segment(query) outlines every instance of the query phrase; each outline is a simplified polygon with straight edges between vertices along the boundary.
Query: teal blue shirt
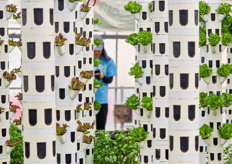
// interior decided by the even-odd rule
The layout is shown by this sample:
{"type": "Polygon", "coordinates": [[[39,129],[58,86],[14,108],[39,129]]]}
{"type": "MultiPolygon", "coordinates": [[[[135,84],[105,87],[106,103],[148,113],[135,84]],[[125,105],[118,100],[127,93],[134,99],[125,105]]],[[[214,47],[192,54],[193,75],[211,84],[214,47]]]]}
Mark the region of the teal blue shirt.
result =
{"type": "MultiPolygon", "coordinates": [[[[115,64],[113,60],[114,59],[111,59],[107,61],[105,59],[103,55],[99,60],[103,62],[99,65],[98,64],[97,70],[103,71],[101,72],[105,75],[103,76],[110,77],[117,76],[117,72],[115,64]]],[[[100,80],[99,81],[104,83],[104,86],[97,89],[96,93],[95,94],[95,100],[102,103],[103,104],[108,104],[108,84],[107,84],[102,81],[102,79],[100,80]]]]}

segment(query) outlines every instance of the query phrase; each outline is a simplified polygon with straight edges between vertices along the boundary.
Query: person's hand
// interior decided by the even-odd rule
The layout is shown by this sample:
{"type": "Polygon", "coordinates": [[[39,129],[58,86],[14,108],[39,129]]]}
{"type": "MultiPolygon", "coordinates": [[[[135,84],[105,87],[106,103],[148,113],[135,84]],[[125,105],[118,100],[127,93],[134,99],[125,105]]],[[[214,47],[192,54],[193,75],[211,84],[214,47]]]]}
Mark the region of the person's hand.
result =
{"type": "Polygon", "coordinates": [[[100,71],[100,78],[103,79],[104,77],[104,73],[103,75],[102,71],[100,71]]]}

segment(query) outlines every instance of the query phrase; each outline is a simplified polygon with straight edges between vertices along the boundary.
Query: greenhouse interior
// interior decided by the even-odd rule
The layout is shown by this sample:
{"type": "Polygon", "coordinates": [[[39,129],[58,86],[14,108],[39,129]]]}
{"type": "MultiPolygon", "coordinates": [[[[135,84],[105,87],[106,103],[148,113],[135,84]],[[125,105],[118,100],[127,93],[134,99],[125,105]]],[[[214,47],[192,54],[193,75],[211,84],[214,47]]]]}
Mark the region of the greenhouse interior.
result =
{"type": "Polygon", "coordinates": [[[232,164],[232,0],[97,0],[0,0],[0,164],[232,164]]]}

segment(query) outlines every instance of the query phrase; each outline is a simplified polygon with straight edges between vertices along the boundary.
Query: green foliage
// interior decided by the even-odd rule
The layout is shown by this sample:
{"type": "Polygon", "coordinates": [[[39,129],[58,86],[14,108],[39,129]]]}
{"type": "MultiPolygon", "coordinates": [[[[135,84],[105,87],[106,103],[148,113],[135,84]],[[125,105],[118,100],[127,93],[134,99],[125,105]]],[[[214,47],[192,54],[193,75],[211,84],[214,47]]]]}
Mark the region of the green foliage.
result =
{"type": "Polygon", "coordinates": [[[15,125],[11,123],[10,128],[10,140],[14,143],[18,141],[19,140],[21,141],[17,143],[19,144],[16,144],[14,149],[12,150],[10,155],[11,157],[11,164],[16,164],[23,163],[24,159],[23,144],[23,139],[21,130],[18,129],[15,125]]]}
{"type": "Polygon", "coordinates": [[[228,46],[230,42],[231,44],[232,41],[232,35],[230,33],[226,32],[224,33],[222,33],[222,44],[228,46]]]}
{"type": "Polygon", "coordinates": [[[102,40],[101,42],[100,39],[94,39],[94,44],[98,47],[102,44],[103,44],[102,40]]]}
{"type": "Polygon", "coordinates": [[[129,35],[125,42],[130,43],[132,45],[137,45],[139,41],[138,34],[137,33],[133,33],[129,35]]]}
{"type": "Polygon", "coordinates": [[[96,67],[102,63],[103,62],[99,60],[101,59],[96,58],[98,59],[94,59],[94,66],[96,67]]]}
{"type": "Polygon", "coordinates": [[[232,144],[228,145],[224,150],[224,161],[225,159],[224,164],[232,164],[232,144]]]}
{"type": "Polygon", "coordinates": [[[231,74],[231,65],[227,64],[223,64],[220,68],[217,69],[217,73],[220,77],[221,76],[225,78],[231,74]]]}
{"type": "Polygon", "coordinates": [[[139,63],[136,63],[132,68],[131,66],[129,74],[130,76],[134,76],[134,78],[140,78],[144,73],[141,66],[139,66],[139,63]]]}
{"type": "Polygon", "coordinates": [[[227,3],[221,3],[220,5],[216,10],[216,12],[222,14],[226,15],[230,13],[231,11],[231,9],[232,5],[227,3]]]}
{"type": "Polygon", "coordinates": [[[143,97],[142,100],[142,107],[147,109],[148,111],[152,111],[153,109],[153,105],[152,98],[148,97],[143,97]]]}
{"type": "Polygon", "coordinates": [[[60,126],[60,124],[56,123],[56,135],[64,135],[67,131],[67,127],[70,127],[66,124],[63,124],[63,126],[60,126]]]}
{"type": "Polygon", "coordinates": [[[131,132],[130,130],[128,133],[128,135],[133,137],[134,138],[136,142],[140,142],[146,139],[148,133],[149,135],[149,132],[146,132],[143,127],[139,127],[137,128],[133,128],[131,132]]]}
{"type": "Polygon", "coordinates": [[[94,19],[94,24],[102,25],[100,24],[102,24],[99,19],[94,19]]]}
{"type": "Polygon", "coordinates": [[[223,20],[222,23],[222,34],[225,33],[227,33],[232,34],[232,16],[229,14],[227,14],[223,20]]]}
{"type": "Polygon", "coordinates": [[[201,135],[202,139],[206,139],[210,137],[211,135],[212,130],[213,132],[213,128],[212,128],[208,125],[204,124],[199,130],[200,130],[200,137],[201,135]]]}
{"type": "Polygon", "coordinates": [[[201,65],[200,66],[200,77],[205,78],[211,75],[212,73],[212,68],[209,67],[205,64],[201,65]]]}
{"type": "Polygon", "coordinates": [[[60,46],[60,47],[64,45],[64,43],[67,39],[63,37],[63,36],[60,32],[58,36],[56,36],[55,40],[55,44],[56,46],[60,46]]]}
{"type": "Polygon", "coordinates": [[[216,34],[211,33],[209,36],[208,40],[210,45],[212,46],[216,46],[220,41],[220,37],[216,34]]]}
{"type": "Polygon", "coordinates": [[[136,142],[138,142],[145,139],[147,134],[148,133],[144,131],[144,129],[140,127],[141,128],[128,129],[128,132],[120,131],[115,131],[111,133],[106,131],[102,130],[97,131],[96,136],[94,148],[95,148],[94,155],[94,164],[138,164],[140,163],[138,159],[139,159],[140,149],[136,142]]]}
{"type": "Polygon", "coordinates": [[[206,45],[206,40],[207,42],[206,35],[206,27],[205,26],[201,28],[200,26],[199,33],[199,45],[202,46],[206,45]]]}
{"type": "Polygon", "coordinates": [[[137,13],[140,12],[141,8],[142,10],[142,5],[138,4],[135,0],[134,2],[130,1],[129,3],[128,1],[128,4],[124,6],[124,9],[129,12],[133,13],[137,13]]]}
{"type": "Polygon", "coordinates": [[[208,97],[207,93],[201,92],[199,97],[200,101],[200,106],[202,107],[206,107],[208,104],[208,97]]]}
{"type": "Polygon", "coordinates": [[[221,138],[226,139],[230,139],[232,136],[232,124],[230,123],[227,123],[223,124],[223,126],[219,126],[218,129],[219,127],[218,132],[221,137],[221,138]]]}
{"type": "Polygon", "coordinates": [[[11,12],[16,13],[17,9],[16,5],[10,4],[8,5],[6,5],[6,10],[7,12],[11,12]]]}
{"type": "Polygon", "coordinates": [[[96,79],[94,79],[94,89],[96,89],[102,87],[103,87],[104,83],[100,82],[96,79]]]}
{"type": "Polygon", "coordinates": [[[143,45],[153,44],[152,43],[152,33],[151,32],[143,31],[141,32],[139,32],[138,35],[138,42],[143,45]]]}
{"type": "Polygon", "coordinates": [[[223,107],[223,98],[222,97],[217,95],[213,93],[211,93],[208,97],[208,103],[207,101],[209,109],[215,110],[221,107],[223,107]]]}
{"type": "Polygon", "coordinates": [[[208,14],[208,13],[211,9],[209,5],[206,3],[202,1],[200,1],[199,4],[199,11],[200,15],[203,15],[208,14]]]}
{"type": "Polygon", "coordinates": [[[227,107],[231,106],[232,99],[232,95],[230,94],[222,93],[221,97],[223,98],[223,103],[225,107],[227,107]]]}
{"type": "Polygon", "coordinates": [[[126,101],[126,105],[131,109],[137,110],[139,108],[140,104],[140,102],[138,96],[137,97],[134,93],[133,95],[129,97],[126,101]]]}
{"type": "Polygon", "coordinates": [[[151,12],[152,12],[153,7],[152,2],[149,2],[148,5],[150,13],[151,12]]]}
{"type": "Polygon", "coordinates": [[[101,104],[103,103],[96,101],[94,101],[94,109],[96,110],[100,110],[102,105],[101,104]]]}

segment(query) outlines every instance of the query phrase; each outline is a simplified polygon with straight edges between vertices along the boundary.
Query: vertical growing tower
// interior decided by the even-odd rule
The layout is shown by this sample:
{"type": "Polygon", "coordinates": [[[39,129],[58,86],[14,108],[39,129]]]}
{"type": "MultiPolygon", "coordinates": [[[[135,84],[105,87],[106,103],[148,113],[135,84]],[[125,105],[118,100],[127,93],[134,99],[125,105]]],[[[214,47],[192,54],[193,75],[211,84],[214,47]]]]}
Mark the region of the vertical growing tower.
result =
{"type": "Polygon", "coordinates": [[[153,8],[152,15],[152,20],[154,28],[153,31],[153,55],[154,53],[153,62],[153,83],[154,87],[153,108],[154,113],[153,126],[153,132],[155,133],[154,144],[154,149],[155,147],[154,154],[155,154],[154,159],[154,163],[168,163],[168,121],[169,115],[168,92],[168,88],[169,84],[168,77],[168,61],[169,49],[168,44],[169,46],[168,39],[168,0],[161,1],[157,1],[153,0],[152,3],[153,8]]]}
{"type": "Polygon", "coordinates": [[[169,163],[174,164],[178,163],[193,164],[199,163],[199,154],[198,150],[199,136],[199,121],[198,117],[199,103],[199,93],[198,89],[199,83],[199,53],[198,43],[199,39],[198,37],[199,33],[198,18],[198,0],[185,1],[181,0],[169,0],[169,5],[168,7],[169,13],[169,81],[170,88],[169,95],[169,106],[170,110],[169,127],[169,163]]]}
{"type": "Polygon", "coordinates": [[[55,62],[56,74],[56,117],[57,115],[56,121],[61,125],[66,124],[69,126],[66,133],[64,134],[66,139],[64,143],[60,142],[57,138],[57,163],[77,163],[77,142],[76,129],[77,125],[76,120],[77,113],[76,112],[77,97],[70,98],[70,90],[68,87],[71,83],[72,78],[76,76],[76,63],[75,44],[74,46],[75,40],[75,13],[74,9],[70,8],[71,5],[69,1],[65,0],[55,0],[54,16],[55,22],[55,33],[57,37],[61,33],[63,37],[67,39],[64,43],[64,53],[62,54],[58,51],[58,47],[55,47],[55,56],[56,64],[55,62]]]}
{"type": "Polygon", "coordinates": [[[0,40],[4,41],[2,45],[0,45],[0,97],[0,108],[4,110],[2,113],[0,112],[0,139],[0,163],[4,163],[9,164],[10,162],[10,154],[6,152],[6,147],[5,142],[10,139],[9,127],[10,129],[9,108],[9,90],[8,86],[5,85],[5,80],[3,77],[3,72],[8,71],[9,71],[9,62],[8,41],[8,31],[7,33],[8,27],[8,22],[6,14],[6,6],[8,2],[8,0],[4,0],[0,1],[0,40]]]}
{"type": "Polygon", "coordinates": [[[24,163],[27,164],[39,163],[44,164],[56,164],[56,145],[55,108],[54,75],[55,71],[54,52],[54,35],[53,16],[54,0],[40,0],[34,1],[22,0],[22,37],[23,43],[22,52],[23,92],[23,124],[24,146],[24,163]]]}

